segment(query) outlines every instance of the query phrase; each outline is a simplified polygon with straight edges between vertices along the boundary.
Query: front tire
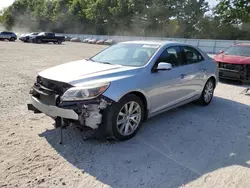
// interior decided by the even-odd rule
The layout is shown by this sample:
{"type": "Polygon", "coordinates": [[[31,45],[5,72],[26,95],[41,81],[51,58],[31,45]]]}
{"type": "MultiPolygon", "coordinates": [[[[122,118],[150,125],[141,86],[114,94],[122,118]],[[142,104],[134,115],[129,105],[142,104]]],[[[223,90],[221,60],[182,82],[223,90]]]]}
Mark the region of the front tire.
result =
{"type": "Polygon", "coordinates": [[[199,101],[200,104],[206,106],[210,104],[213,98],[215,86],[215,83],[212,78],[210,78],[205,85],[205,86],[201,95],[199,101]]]}
{"type": "Polygon", "coordinates": [[[14,42],[15,40],[15,38],[11,37],[9,40],[9,41],[14,42]]]}
{"type": "Polygon", "coordinates": [[[123,141],[128,140],[135,136],[136,134],[139,130],[143,121],[145,112],[143,103],[141,99],[135,95],[131,94],[129,94],[122,98],[118,103],[114,104],[109,108],[105,109],[106,113],[102,114],[106,117],[102,118],[104,119],[101,129],[99,130],[102,135],[106,133],[108,133],[108,137],[110,137],[114,139],[119,141],[123,141]]]}

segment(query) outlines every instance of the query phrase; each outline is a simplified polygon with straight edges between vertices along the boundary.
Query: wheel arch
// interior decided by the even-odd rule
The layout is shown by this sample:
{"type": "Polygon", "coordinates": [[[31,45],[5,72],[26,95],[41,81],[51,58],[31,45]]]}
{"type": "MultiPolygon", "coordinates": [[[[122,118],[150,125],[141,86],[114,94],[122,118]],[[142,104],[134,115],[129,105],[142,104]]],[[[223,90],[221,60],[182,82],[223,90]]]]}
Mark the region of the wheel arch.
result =
{"type": "Polygon", "coordinates": [[[208,80],[211,79],[212,79],[213,82],[215,87],[217,86],[217,84],[215,76],[210,76],[208,80]]]}
{"type": "Polygon", "coordinates": [[[145,111],[144,118],[145,121],[148,117],[148,110],[149,106],[148,99],[147,99],[145,94],[142,93],[144,92],[136,91],[131,91],[122,96],[119,100],[124,97],[126,97],[126,96],[131,94],[136,96],[140,98],[143,103],[144,107],[144,113],[145,111]]]}

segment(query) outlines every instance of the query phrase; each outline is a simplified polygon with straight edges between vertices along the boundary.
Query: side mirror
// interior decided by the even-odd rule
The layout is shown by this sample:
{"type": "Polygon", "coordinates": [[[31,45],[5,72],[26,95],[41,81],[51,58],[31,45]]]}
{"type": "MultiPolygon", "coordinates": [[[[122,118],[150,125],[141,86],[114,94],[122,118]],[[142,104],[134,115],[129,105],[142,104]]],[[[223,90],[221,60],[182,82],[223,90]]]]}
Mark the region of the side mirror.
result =
{"type": "Polygon", "coordinates": [[[156,70],[171,70],[172,68],[172,64],[164,62],[160,62],[157,67],[156,70]]]}
{"type": "Polygon", "coordinates": [[[220,50],[220,54],[224,53],[224,50],[220,50]]]}

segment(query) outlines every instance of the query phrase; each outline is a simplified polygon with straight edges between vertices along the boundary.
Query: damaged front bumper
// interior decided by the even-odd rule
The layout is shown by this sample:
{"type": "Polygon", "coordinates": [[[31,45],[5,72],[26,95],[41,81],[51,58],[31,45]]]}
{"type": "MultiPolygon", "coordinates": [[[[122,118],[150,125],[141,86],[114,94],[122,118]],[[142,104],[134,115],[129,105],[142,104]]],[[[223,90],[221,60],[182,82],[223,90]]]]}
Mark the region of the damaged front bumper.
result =
{"type": "Polygon", "coordinates": [[[28,110],[35,111],[33,112],[38,113],[40,112],[45,114],[49,116],[54,118],[59,117],[67,119],[78,120],[79,118],[77,113],[73,110],[60,108],[56,106],[48,105],[45,104],[40,101],[40,100],[33,96],[31,96],[30,99],[31,104],[28,104],[28,110]]]}
{"type": "Polygon", "coordinates": [[[233,64],[225,63],[221,63],[220,61],[219,66],[219,78],[226,79],[241,81],[246,83],[250,83],[250,65],[233,64]]]}
{"type": "Polygon", "coordinates": [[[34,86],[31,91],[30,103],[27,105],[29,110],[33,111],[35,113],[43,113],[54,119],[56,123],[56,127],[62,126],[62,122],[66,122],[68,123],[73,122],[79,125],[88,127],[92,129],[97,129],[102,122],[102,111],[113,102],[111,100],[101,95],[98,98],[84,101],[75,101],[69,102],[61,101],[59,95],[50,91],[46,91],[47,88],[34,86]]]}

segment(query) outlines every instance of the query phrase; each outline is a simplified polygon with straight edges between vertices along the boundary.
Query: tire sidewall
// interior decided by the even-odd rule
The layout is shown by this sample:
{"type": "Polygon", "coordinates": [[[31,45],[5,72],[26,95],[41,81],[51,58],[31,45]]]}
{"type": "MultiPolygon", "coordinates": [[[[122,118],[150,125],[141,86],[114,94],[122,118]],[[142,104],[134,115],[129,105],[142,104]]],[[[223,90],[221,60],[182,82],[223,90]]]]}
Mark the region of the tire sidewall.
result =
{"type": "Polygon", "coordinates": [[[42,40],[40,39],[36,39],[36,43],[41,44],[42,42],[42,40]]]}
{"type": "Polygon", "coordinates": [[[211,78],[206,82],[206,83],[203,90],[201,98],[202,98],[202,102],[203,104],[204,105],[206,106],[210,104],[213,98],[214,94],[215,84],[211,78]],[[206,102],[205,99],[205,90],[206,88],[208,83],[210,83],[210,81],[213,85],[213,91],[212,96],[210,100],[211,101],[206,102]]]}
{"type": "Polygon", "coordinates": [[[130,139],[136,135],[140,128],[143,121],[145,112],[143,103],[140,98],[134,95],[131,94],[124,97],[115,105],[113,109],[112,126],[112,130],[113,136],[116,140],[123,141],[130,139]],[[134,101],[138,103],[140,105],[141,109],[141,119],[139,124],[135,131],[131,134],[127,136],[122,135],[118,130],[117,125],[117,117],[121,109],[126,103],[131,102],[129,101],[134,101]]]}

